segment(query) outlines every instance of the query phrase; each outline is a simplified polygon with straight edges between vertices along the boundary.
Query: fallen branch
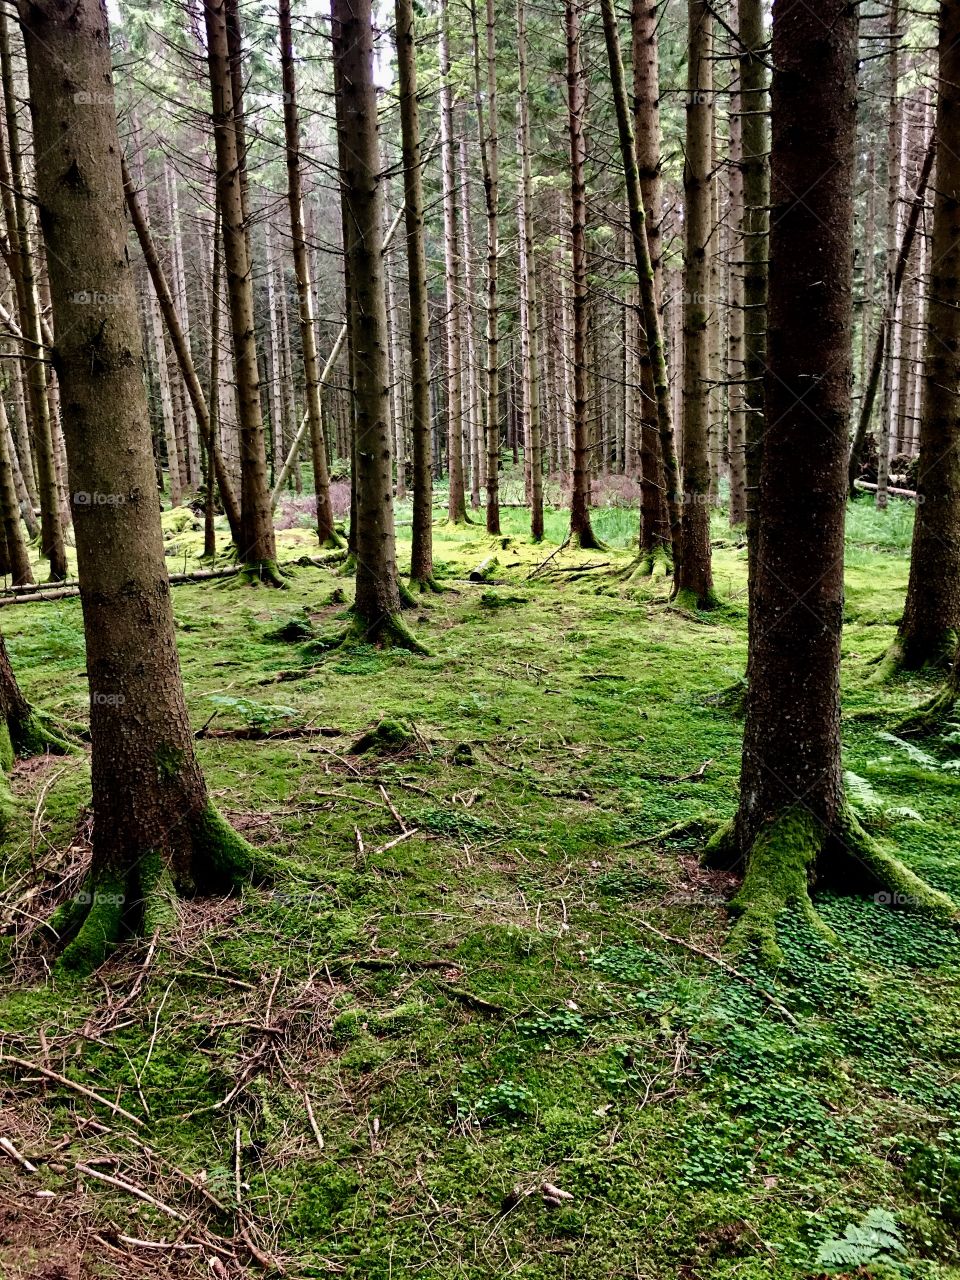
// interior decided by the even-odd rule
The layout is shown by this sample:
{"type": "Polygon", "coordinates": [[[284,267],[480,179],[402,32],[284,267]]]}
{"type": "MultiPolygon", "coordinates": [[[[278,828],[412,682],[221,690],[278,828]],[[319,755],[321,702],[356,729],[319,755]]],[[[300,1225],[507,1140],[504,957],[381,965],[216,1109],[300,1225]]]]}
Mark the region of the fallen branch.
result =
{"type": "Polygon", "coordinates": [[[0,1149],[5,1152],[28,1173],[33,1174],[38,1172],[37,1167],[21,1154],[12,1141],[5,1137],[0,1137],[0,1149]]]}
{"type": "Polygon", "coordinates": [[[0,1065],[9,1064],[30,1072],[34,1072],[82,1095],[109,1109],[113,1113],[123,1117],[139,1127],[143,1127],[144,1122],[120,1106],[90,1089],[50,1069],[10,1054],[0,1054],[0,1065]]]}

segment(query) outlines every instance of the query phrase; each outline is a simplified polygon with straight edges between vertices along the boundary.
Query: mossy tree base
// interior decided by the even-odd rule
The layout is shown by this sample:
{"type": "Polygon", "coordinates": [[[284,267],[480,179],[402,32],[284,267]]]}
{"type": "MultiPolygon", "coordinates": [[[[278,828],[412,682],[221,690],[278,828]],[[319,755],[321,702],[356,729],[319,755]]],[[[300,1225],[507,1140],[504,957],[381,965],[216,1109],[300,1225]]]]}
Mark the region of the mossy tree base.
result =
{"type": "Polygon", "coordinates": [[[930,912],[945,919],[956,919],[959,911],[951,899],[928,884],[871,838],[845,805],[829,830],[805,808],[795,805],[763,828],[749,849],[740,848],[733,823],[724,825],[708,840],[703,857],[708,865],[730,869],[747,864],[740,889],[728,905],[738,918],[727,943],[731,952],[752,955],[766,968],[776,968],[784,960],[777,938],[779,917],[790,907],[798,908],[813,931],[836,947],[840,942],[819,916],[811,898],[811,886],[818,885],[847,893],[873,894],[876,900],[930,912]]]}
{"type": "Polygon", "coordinates": [[[870,684],[885,684],[907,671],[949,671],[953,664],[957,648],[957,633],[948,629],[936,641],[922,645],[906,643],[899,635],[887,649],[870,661],[877,668],[870,676],[870,684]]]}
{"type": "Polygon", "coordinates": [[[408,590],[413,593],[419,592],[421,595],[431,593],[440,595],[444,593],[445,588],[439,584],[434,576],[432,574],[421,578],[411,576],[408,583],[408,590]]]}
{"type": "Polygon", "coordinates": [[[372,624],[356,617],[341,631],[318,637],[306,646],[306,653],[311,654],[324,653],[339,648],[347,648],[363,644],[386,648],[397,648],[425,656],[429,655],[429,650],[420,642],[399,615],[385,615],[372,624]]]}
{"type": "Polygon", "coordinates": [[[615,575],[618,581],[626,585],[630,585],[638,580],[661,576],[665,578],[671,576],[673,569],[672,558],[668,549],[661,544],[649,549],[642,549],[632,561],[615,575]]]}
{"type": "Polygon", "coordinates": [[[672,604],[675,609],[681,610],[691,613],[712,611],[720,606],[720,599],[712,589],[700,594],[691,588],[679,588],[675,593],[672,600],[672,604]]]}
{"type": "Polygon", "coordinates": [[[275,560],[264,560],[245,564],[235,580],[244,585],[260,585],[278,589],[285,589],[287,585],[286,579],[290,576],[289,571],[282,569],[275,560]]]}
{"type": "Polygon", "coordinates": [[[609,550],[608,546],[595,534],[592,527],[570,533],[569,541],[570,545],[585,551],[599,551],[604,552],[609,550]]]}
{"type": "Polygon", "coordinates": [[[931,736],[942,731],[945,724],[955,716],[957,709],[958,690],[952,681],[948,686],[917,710],[901,720],[894,727],[895,733],[901,737],[922,737],[931,736]]]}
{"type": "Polygon", "coordinates": [[[128,870],[91,872],[76,895],[58,908],[46,926],[47,933],[62,950],[56,966],[60,973],[84,976],[98,967],[125,936],[151,937],[170,933],[176,925],[176,898],[210,894],[229,894],[249,882],[268,882],[280,877],[286,869],[279,858],[253,848],[232,828],[211,804],[186,825],[188,850],[171,859],[158,850],[141,855],[128,870]]]}

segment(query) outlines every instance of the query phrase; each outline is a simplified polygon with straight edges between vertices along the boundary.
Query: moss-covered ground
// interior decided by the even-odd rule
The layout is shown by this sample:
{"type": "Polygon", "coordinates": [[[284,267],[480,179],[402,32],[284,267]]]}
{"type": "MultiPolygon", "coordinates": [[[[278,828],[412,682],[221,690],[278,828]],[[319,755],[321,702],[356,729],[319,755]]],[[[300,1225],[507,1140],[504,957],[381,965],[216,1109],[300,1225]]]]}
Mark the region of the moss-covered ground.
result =
{"type": "MultiPolygon", "coordinates": [[[[896,903],[818,897],[818,910],[844,945],[835,951],[795,920],[781,930],[786,962],[773,978],[741,965],[738,977],[669,938],[721,955],[734,880],[698,869],[696,840],[659,844],[659,830],[704,812],[730,817],[735,808],[741,724],[711,699],[740,676],[745,662],[745,550],[715,516],[715,576],[722,607],[698,617],[670,608],[663,578],[624,591],[610,572],[629,563],[636,514],[600,509],[594,526],[610,551],[563,551],[530,576],[564,538],[564,513],[548,514],[546,543],[529,545],[524,511],[504,511],[505,540],[490,540],[479,525],[435,528],[438,576],[447,589],[405,615],[430,656],[362,647],[322,654],[279,636],[341,626],[352,583],[332,568],[299,567],[284,593],[216,581],[173,589],[182,662],[199,751],[216,804],[251,840],[288,860],[291,878],[229,900],[185,902],[173,937],[129,942],[86,983],[49,979],[26,933],[80,882],[89,834],[87,756],[24,762],[13,775],[17,814],[3,857],[4,991],[0,1005],[0,1130],[38,1170],[30,1175],[0,1150],[0,1276],[54,1276],[69,1242],[77,1275],[245,1275],[279,1260],[289,1276],[677,1280],[763,1280],[824,1275],[960,1277],[960,953],[954,931],[896,903]],[[15,1062],[10,1055],[65,1076],[141,1122],[15,1062]],[[494,553],[500,562],[486,582],[469,583],[467,572],[494,553]],[[392,721],[361,755],[351,747],[382,720],[392,721]]],[[[932,676],[872,685],[870,660],[892,639],[906,581],[911,511],[898,503],[881,517],[864,501],[850,512],[844,661],[846,762],[851,799],[872,830],[931,883],[960,897],[960,731],[918,744],[888,734],[887,721],[932,692],[932,676]]],[[[79,601],[4,607],[0,620],[25,691],[45,711],[82,722],[87,698],[79,601]]],[[[194,564],[200,535],[180,512],[165,515],[173,568],[194,564]]],[[[312,551],[309,529],[279,534],[282,560],[312,551]]],[[[401,508],[400,563],[409,557],[401,508]]]]}

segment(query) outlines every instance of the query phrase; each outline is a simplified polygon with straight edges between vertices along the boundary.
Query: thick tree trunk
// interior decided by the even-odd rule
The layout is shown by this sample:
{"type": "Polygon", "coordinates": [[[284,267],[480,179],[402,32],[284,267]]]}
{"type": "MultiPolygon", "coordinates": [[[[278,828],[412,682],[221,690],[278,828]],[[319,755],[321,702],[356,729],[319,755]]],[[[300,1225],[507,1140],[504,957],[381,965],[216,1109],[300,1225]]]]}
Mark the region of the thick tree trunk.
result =
{"type": "Polygon", "coordinates": [[[432,524],[432,425],[431,421],[428,292],[424,229],[421,147],[415,52],[413,0],[396,0],[396,33],[404,182],[404,207],[410,323],[411,417],[413,476],[413,518],[410,581],[422,590],[433,585],[432,524]]]}
{"type": "Polygon", "coordinates": [[[710,313],[716,304],[710,293],[709,248],[711,240],[711,147],[713,132],[713,16],[708,0],[688,0],[688,54],[684,178],[685,216],[684,220],[683,505],[680,564],[674,581],[677,600],[690,607],[709,608],[717,604],[713,586],[710,540],[710,471],[708,454],[710,399],[710,313]]]}
{"type": "Polygon", "coordinates": [[[321,547],[341,546],[343,540],[335,529],[321,407],[321,381],[316,342],[311,264],[305,236],[300,151],[300,133],[289,0],[279,0],[279,29],[284,98],[285,151],[288,183],[287,188],[294,267],[297,283],[298,311],[304,370],[306,413],[309,424],[311,456],[316,500],[317,537],[321,547]]]}
{"type": "Polygon", "coordinates": [[[396,567],[389,412],[389,364],[383,252],[383,204],[373,64],[372,0],[334,0],[332,11],[333,51],[338,73],[337,118],[339,134],[352,142],[341,151],[341,190],[348,227],[347,257],[352,303],[350,315],[355,368],[354,386],[357,493],[355,617],[358,631],[367,639],[421,649],[400,619],[400,594],[396,567]]]}
{"type": "Polygon", "coordinates": [[[252,270],[248,250],[244,204],[245,171],[238,147],[238,119],[235,114],[226,18],[226,0],[204,0],[209,72],[216,153],[218,198],[220,203],[227,286],[236,370],[241,464],[241,515],[242,541],[238,552],[251,577],[273,586],[284,585],[277,563],[266,462],[255,337],[252,270]]]}
{"type": "MultiPolygon", "coordinates": [[[[55,450],[55,432],[50,410],[45,346],[28,204],[24,180],[8,22],[6,8],[0,7],[0,74],[2,78],[9,153],[9,176],[13,197],[7,210],[10,263],[16,289],[26,360],[26,377],[41,518],[41,553],[49,561],[51,581],[66,580],[67,565],[55,450]]],[[[73,315],[86,303],[86,292],[76,289],[73,315]]]]}
{"type": "Polygon", "coordinates": [[[211,806],[196,758],[180,675],[156,491],[133,278],[127,255],[119,140],[111,84],[110,46],[106,9],[94,0],[38,5],[25,0],[19,12],[25,33],[36,156],[38,204],[47,242],[56,339],[55,356],[65,407],[65,434],[74,492],[89,497],[76,504],[75,527],[90,689],[92,753],[93,853],[86,907],[78,898],[54,919],[58,933],[75,934],[62,960],[83,969],[97,964],[125,925],[150,933],[172,922],[174,890],[225,889],[253,868],[253,852],[226,825],[211,806]],[[94,301],[80,309],[72,302],[79,283],[94,301]]]}
{"type": "Polygon", "coordinates": [[[917,482],[918,494],[906,606],[887,665],[914,669],[931,663],[944,665],[952,660],[960,630],[960,379],[960,2],[945,0],[940,9],[940,56],[936,124],[937,170],[933,214],[932,257],[936,274],[928,305],[920,429],[920,451],[917,482]]]}
{"type": "Polygon", "coordinates": [[[774,8],[768,374],[766,389],[768,415],[760,491],[760,541],[751,603],[754,619],[738,813],[734,824],[708,846],[708,856],[746,863],[744,881],[733,906],[743,914],[734,935],[737,946],[758,950],[765,964],[780,960],[776,937],[779,914],[796,905],[821,932],[828,933],[810,905],[809,885],[819,882],[847,891],[886,888],[909,895],[913,902],[946,911],[951,905],[867,837],[845,806],[842,782],[840,723],[840,649],[843,609],[846,426],[850,410],[857,18],[850,0],[822,0],[815,12],[804,0],[779,0],[774,8]],[[801,196],[816,184],[816,206],[801,196]]]}
{"type": "Polygon", "coordinates": [[[588,290],[586,248],[586,150],[585,127],[586,97],[581,51],[579,0],[565,0],[566,59],[571,171],[572,343],[573,420],[572,479],[570,510],[570,539],[585,549],[595,548],[601,545],[593,531],[590,518],[590,483],[591,449],[587,375],[588,317],[588,290]]]}

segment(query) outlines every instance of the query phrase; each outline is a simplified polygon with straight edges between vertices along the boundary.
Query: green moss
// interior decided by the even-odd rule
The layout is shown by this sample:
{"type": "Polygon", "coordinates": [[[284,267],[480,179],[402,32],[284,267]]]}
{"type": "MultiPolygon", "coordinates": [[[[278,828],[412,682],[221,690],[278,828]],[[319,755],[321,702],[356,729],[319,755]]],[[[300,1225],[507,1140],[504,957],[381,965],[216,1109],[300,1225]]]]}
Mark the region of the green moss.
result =
{"type": "Polygon", "coordinates": [[[811,813],[800,805],[787,810],[760,833],[747,853],[745,875],[740,889],[729,905],[740,916],[731,934],[729,945],[733,952],[756,953],[764,965],[774,968],[782,962],[783,955],[777,940],[777,926],[780,916],[791,906],[800,907],[812,927],[828,940],[835,941],[831,931],[817,917],[809,897],[809,881],[824,841],[823,827],[811,813]]]}
{"type": "Polygon", "coordinates": [[[124,915],[130,905],[128,883],[123,877],[105,872],[95,879],[89,879],[77,896],[76,906],[86,909],[82,921],[57,962],[57,971],[77,976],[87,975],[100,966],[120,940],[124,915]]]}
{"type": "Polygon", "coordinates": [[[178,778],[182,772],[184,766],[185,756],[183,749],[169,744],[162,744],[157,750],[155,759],[158,775],[163,781],[172,781],[178,778]]]}
{"type": "Polygon", "coordinates": [[[12,769],[15,762],[16,756],[12,742],[8,724],[4,719],[0,724],[0,772],[7,773],[12,769]]]}

